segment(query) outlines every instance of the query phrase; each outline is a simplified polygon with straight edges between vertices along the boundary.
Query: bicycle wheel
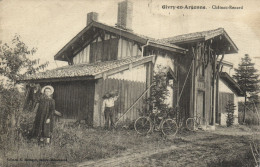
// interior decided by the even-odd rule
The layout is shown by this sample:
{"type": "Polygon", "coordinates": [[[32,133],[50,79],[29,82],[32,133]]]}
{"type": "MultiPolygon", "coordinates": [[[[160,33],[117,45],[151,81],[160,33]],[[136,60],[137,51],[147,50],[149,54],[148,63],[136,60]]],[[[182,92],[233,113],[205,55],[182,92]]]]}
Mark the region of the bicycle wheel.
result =
{"type": "Polygon", "coordinates": [[[138,134],[144,135],[150,132],[152,125],[149,119],[147,118],[149,117],[140,117],[135,121],[134,126],[135,129],[138,134]]]}
{"type": "Polygon", "coordinates": [[[186,121],[186,126],[188,130],[193,131],[197,129],[197,123],[195,119],[193,118],[188,118],[186,121]]]}
{"type": "Polygon", "coordinates": [[[166,119],[163,123],[162,126],[162,130],[163,134],[168,136],[172,136],[176,135],[176,134],[178,130],[178,126],[176,122],[174,120],[170,119],[166,119]]]}

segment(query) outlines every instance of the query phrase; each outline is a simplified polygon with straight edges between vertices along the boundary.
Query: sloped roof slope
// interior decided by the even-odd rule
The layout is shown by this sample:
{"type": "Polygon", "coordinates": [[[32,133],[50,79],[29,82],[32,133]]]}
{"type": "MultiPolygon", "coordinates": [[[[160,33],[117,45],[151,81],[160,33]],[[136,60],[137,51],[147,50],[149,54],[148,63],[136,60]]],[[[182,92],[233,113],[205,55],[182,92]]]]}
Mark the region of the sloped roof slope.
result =
{"type": "Polygon", "coordinates": [[[96,78],[94,77],[105,72],[133,63],[139,62],[143,63],[147,62],[152,61],[152,60],[154,56],[140,57],[142,56],[137,56],[135,57],[131,57],[119,60],[108,61],[104,62],[100,62],[89,64],[80,64],[70,65],[58,68],[44,72],[38,73],[31,75],[27,75],[19,81],[43,80],[41,79],[60,79],[65,78],[84,77],[89,76],[91,80],[96,78]]]}
{"type": "Polygon", "coordinates": [[[205,31],[191,33],[179,35],[167,38],[160,39],[159,41],[161,42],[165,42],[173,44],[178,44],[187,43],[189,42],[202,40],[205,41],[221,35],[225,36],[224,37],[234,49],[234,50],[237,54],[238,49],[234,42],[232,40],[224,29],[225,28],[219,28],[217,29],[216,29],[205,31]]]}
{"type": "Polygon", "coordinates": [[[71,50],[71,46],[78,46],[78,44],[82,42],[82,38],[84,38],[92,28],[97,28],[102,29],[111,33],[116,34],[123,37],[140,43],[144,45],[148,43],[149,46],[149,43],[153,44],[153,46],[157,47],[164,46],[164,49],[169,49],[169,50],[184,54],[186,50],[186,49],[183,48],[173,44],[162,41],[142,35],[138,34],[128,30],[113,26],[108,25],[100,22],[94,21],[93,21],[81,31],[63,47],[54,57],[55,60],[61,60],[61,58],[63,55],[65,53],[70,50],[71,50]]]}

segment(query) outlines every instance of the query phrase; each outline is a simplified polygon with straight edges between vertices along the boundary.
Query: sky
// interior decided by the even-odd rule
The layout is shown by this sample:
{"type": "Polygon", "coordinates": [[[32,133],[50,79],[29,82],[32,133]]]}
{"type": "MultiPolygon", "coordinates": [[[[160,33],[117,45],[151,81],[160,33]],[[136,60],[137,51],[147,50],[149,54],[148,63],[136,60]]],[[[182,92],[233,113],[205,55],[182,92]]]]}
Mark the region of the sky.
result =
{"type": "MultiPolygon", "coordinates": [[[[260,0],[168,0],[131,0],[133,3],[133,27],[134,32],[155,38],[164,38],[182,34],[215,29],[220,27],[224,28],[239,49],[239,54],[225,55],[225,60],[231,61],[236,68],[244,54],[249,54],[258,69],[260,70],[260,60],[253,57],[260,57],[260,12],[259,8],[260,4],[260,0]],[[163,5],[174,6],[192,5],[195,6],[204,6],[208,9],[163,9],[163,5]],[[221,6],[228,6],[243,7],[243,9],[213,9],[212,5],[221,6]]],[[[35,58],[40,58],[41,62],[50,61],[48,69],[59,67],[66,64],[58,61],[54,62],[54,55],[79,32],[86,26],[86,17],[88,13],[93,11],[99,13],[99,21],[111,25],[115,25],[117,18],[117,3],[123,1],[121,0],[33,0],[0,0],[0,40],[4,42],[9,43],[15,34],[19,34],[21,38],[30,48],[34,47],[38,48],[35,58]]]]}

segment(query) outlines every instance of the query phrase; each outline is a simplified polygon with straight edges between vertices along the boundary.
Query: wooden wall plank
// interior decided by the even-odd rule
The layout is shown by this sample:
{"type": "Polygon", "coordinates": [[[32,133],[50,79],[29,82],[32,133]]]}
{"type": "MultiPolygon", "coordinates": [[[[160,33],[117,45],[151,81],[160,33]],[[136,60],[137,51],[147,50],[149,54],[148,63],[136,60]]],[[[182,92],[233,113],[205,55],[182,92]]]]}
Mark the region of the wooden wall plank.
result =
{"type": "Polygon", "coordinates": [[[93,114],[94,100],[93,102],[94,92],[94,82],[88,81],[86,85],[85,85],[80,82],[74,82],[66,83],[60,82],[55,84],[54,87],[55,90],[54,97],[56,104],[56,109],[62,113],[64,118],[83,119],[87,119],[91,122],[91,118],[93,114]]]}

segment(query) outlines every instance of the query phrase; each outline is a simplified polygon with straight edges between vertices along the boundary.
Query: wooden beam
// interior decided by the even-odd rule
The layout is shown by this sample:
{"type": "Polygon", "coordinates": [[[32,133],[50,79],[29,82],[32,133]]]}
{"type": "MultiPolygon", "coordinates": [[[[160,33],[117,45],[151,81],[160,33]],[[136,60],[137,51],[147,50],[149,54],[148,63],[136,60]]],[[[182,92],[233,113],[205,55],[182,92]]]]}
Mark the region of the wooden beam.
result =
{"type": "Polygon", "coordinates": [[[141,46],[138,42],[137,44],[138,48],[141,52],[142,50],[141,46]]]}
{"type": "Polygon", "coordinates": [[[77,49],[73,52],[73,56],[75,56],[76,55],[88,45],[94,41],[99,35],[97,32],[96,34],[93,34],[95,35],[91,38],[90,38],[82,44],[82,46],[77,49]]]}
{"type": "Polygon", "coordinates": [[[192,74],[191,72],[192,78],[192,111],[193,116],[197,116],[196,105],[197,88],[196,79],[196,67],[197,57],[197,53],[198,43],[194,46],[196,47],[192,47],[193,62],[192,69],[192,74]]]}
{"type": "Polygon", "coordinates": [[[73,65],[73,59],[68,57],[66,54],[65,56],[68,61],[68,64],[71,65],[73,65]]]}
{"type": "Polygon", "coordinates": [[[145,44],[147,40],[144,38],[139,36],[127,31],[123,30],[122,29],[109,26],[105,25],[101,23],[96,22],[95,21],[94,26],[105,30],[115,34],[120,34],[120,36],[122,36],[128,39],[129,39],[139,42],[143,44],[145,44]]]}
{"type": "Polygon", "coordinates": [[[187,52],[181,49],[175,48],[168,46],[166,46],[164,45],[151,42],[149,42],[149,45],[153,47],[159,48],[165,50],[167,50],[173,52],[185,54],[187,52]]]}

